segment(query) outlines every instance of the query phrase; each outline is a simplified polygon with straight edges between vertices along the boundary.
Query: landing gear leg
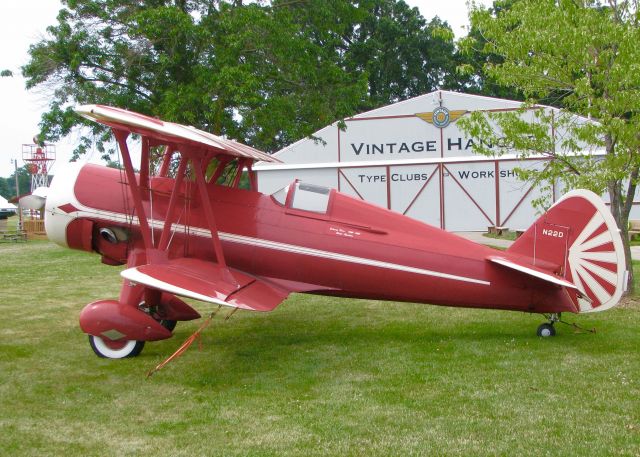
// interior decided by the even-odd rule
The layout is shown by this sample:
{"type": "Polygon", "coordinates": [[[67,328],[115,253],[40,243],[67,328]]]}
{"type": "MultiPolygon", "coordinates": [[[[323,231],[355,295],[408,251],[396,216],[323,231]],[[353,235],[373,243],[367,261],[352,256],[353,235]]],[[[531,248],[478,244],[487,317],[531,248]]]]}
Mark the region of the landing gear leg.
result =
{"type": "Polygon", "coordinates": [[[178,322],[175,320],[164,319],[161,315],[159,306],[147,306],[143,300],[138,306],[140,310],[148,314],[152,317],[168,330],[172,332],[175,328],[178,322]]]}
{"type": "Polygon", "coordinates": [[[549,319],[549,322],[541,324],[537,329],[537,336],[545,338],[555,336],[556,332],[554,325],[556,322],[560,321],[561,313],[552,313],[544,316],[549,319]]]}

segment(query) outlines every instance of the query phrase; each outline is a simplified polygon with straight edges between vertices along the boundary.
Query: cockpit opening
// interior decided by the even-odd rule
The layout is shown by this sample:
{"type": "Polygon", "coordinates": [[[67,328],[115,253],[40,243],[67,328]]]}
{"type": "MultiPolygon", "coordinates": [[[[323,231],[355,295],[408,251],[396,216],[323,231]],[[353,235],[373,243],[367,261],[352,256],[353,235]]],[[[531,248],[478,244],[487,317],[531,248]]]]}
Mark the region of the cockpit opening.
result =
{"type": "Polygon", "coordinates": [[[291,185],[288,185],[275,192],[271,195],[275,202],[283,206],[288,206],[292,209],[307,211],[323,214],[327,213],[331,192],[331,188],[297,181],[291,185]],[[287,199],[290,191],[293,192],[289,205],[287,205],[287,199]]]}
{"type": "Polygon", "coordinates": [[[291,208],[301,210],[310,211],[325,214],[327,211],[331,189],[326,187],[298,182],[296,182],[292,201],[291,208]]]}

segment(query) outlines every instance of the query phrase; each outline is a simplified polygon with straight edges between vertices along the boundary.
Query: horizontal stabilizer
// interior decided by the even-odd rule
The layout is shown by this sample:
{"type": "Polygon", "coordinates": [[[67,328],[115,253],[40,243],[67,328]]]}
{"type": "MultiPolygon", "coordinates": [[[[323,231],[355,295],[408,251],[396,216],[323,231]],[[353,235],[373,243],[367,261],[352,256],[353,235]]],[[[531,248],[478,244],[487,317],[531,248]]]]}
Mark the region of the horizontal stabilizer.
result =
{"type": "Polygon", "coordinates": [[[514,270],[524,273],[528,275],[556,285],[578,290],[576,285],[566,280],[534,266],[518,263],[500,256],[488,256],[487,260],[514,270]]]}
{"type": "Polygon", "coordinates": [[[167,263],[159,264],[149,264],[127,269],[120,273],[122,277],[137,284],[141,284],[151,288],[200,301],[255,311],[271,311],[287,298],[290,292],[273,284],[235,270],[226,269],[213,262],[189,258],[173,259],[167,263]]]}

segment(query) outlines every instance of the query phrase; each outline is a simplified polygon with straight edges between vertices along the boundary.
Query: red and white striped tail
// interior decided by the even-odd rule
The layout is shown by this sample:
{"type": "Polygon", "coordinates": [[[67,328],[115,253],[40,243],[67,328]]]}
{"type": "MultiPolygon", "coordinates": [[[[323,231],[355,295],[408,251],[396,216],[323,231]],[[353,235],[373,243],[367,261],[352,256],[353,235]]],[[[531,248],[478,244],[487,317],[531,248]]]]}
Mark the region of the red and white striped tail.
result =
{"type": "Polygon", "coordinates": [[[569,268],[567,272],[567,279],[571,280],[590,300],[578,297],[578,302],[581,312],[603,311],[617,305],[626,287],[627,272],[625,268],[625,256],[619,229],[609,210],[598,196],[590,191],[582,190],[576,190],[565,195],[557,204],[576,205],[572,200],[581,200],[588,203],[591,207],[589,211],[591,216],[587,223],[580,227],[576,227],[576,237],[569,249],[568,258],[569,268]]]}
{"type": "Polygon", "coordinates": [[[556,266],[565,279],[575,284],[579,292],[567,290],[581,313],[601,311],[614,307],[618,304],[626,288],[627,278],[623,245],[619,230],[613,217],[601,198],[592,192],[580,189],[569,192],[551,207],[548,212],[539,218],[527,232],[516,241],[508,251],[531,257],[533,263],[551,267],[556,266]]]}

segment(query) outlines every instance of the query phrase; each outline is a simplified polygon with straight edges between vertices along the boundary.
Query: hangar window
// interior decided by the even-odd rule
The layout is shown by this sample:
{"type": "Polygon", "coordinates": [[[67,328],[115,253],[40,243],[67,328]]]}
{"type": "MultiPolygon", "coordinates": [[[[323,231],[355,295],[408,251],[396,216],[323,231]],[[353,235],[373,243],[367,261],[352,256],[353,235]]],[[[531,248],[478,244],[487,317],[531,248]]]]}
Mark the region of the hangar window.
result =
{"type": "Polygon", "coordinates": [[[310,211],[318,213],[326,213],[327,211],[331,190],[332,189],[321,186],[297,182],[295,184],[293,199],[291,204],[291,208],[301,210],[310,211]]]}

